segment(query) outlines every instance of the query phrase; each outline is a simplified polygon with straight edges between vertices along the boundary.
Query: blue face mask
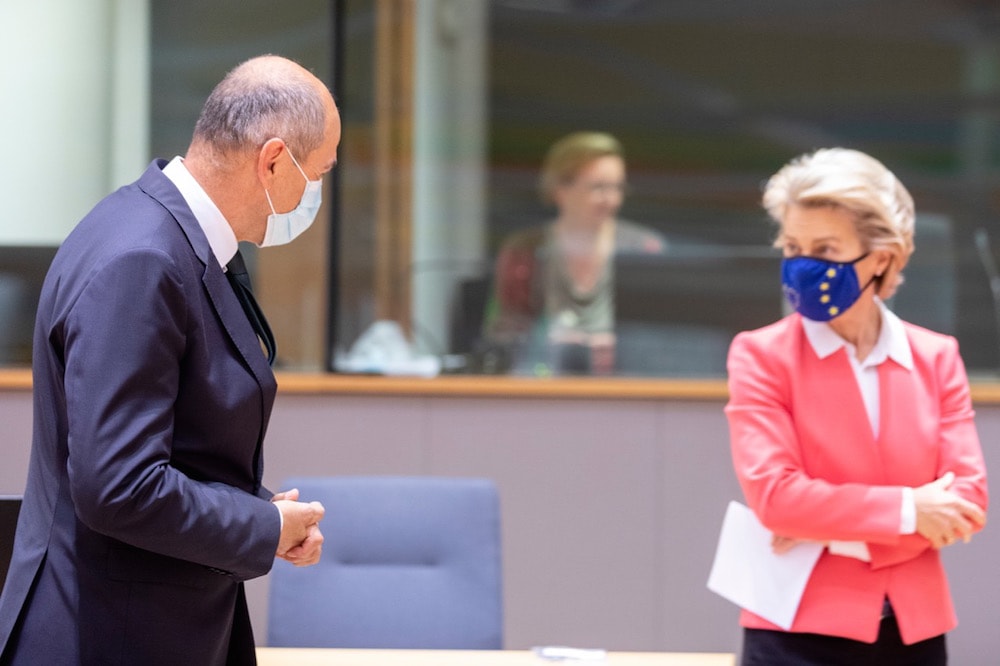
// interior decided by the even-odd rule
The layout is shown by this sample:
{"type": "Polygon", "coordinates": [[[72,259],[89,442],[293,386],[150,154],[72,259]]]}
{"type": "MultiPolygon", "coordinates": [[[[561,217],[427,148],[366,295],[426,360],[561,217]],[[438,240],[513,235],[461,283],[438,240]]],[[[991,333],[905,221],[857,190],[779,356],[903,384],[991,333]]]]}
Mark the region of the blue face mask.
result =
{"type": "Polygon", "coordinates": [[[791,306],[803,316],[812,320],[825,322],[837,317],[854,304],[871,282],[861,288],[854,264],[868,256],[868,252],[852,261],[846,262],[834,262],[812,257],[802,256],[783,259],[781,269],[783,291],[791,306]]]}
{"type": "Polygon", "coordinates": [[[285,213],[277,214],[266,189],[265,195],[273,213],[268,218],[264,238],[259,247],[266,247],[287,244],[309,228],[315,219],[322,202],[322,180],[310,181],[289,149],[288,154],[306,181],[306,185],[297,207],[291,211],[285,213]]]}

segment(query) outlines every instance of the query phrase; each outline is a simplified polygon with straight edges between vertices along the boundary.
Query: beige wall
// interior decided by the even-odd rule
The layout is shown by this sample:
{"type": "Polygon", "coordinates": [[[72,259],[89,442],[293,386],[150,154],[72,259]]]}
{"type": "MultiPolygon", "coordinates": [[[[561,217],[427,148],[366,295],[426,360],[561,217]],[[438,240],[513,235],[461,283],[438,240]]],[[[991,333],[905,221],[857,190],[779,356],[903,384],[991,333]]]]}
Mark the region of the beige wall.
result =
{"type": "MultiPolygon", "coordinates": [[[[505,583],[506,647],[517,648],[556,643],[624,650],[732,651],[739,643],[736,609],[704,589],[719,524],[727,501],[739,495],[729,464],[726,426],[720,401],[646,401],[280,395],[276,405],[266,451],[266,482],[275,490],[287,476],[317,474],[400,474],[479,475],[496,479],[501,493],[505,583]]],[[[971,544],[950,548],[946,558],[962,625],[949,638],[953,663],[985,665],[1000,651],[1000,639],[994,625],[1000,614],[1000,577],[994,565],[1000,550],[1000,533],[990,527],[971,544]]],[[[0,451],[0,493],[21,491],[30,429],[30,397],[24,392],[0,392],[0,422],[5,424],[0,451]]],[[[978,422],[988,462],[1000,479],[995,443],[1000,439],[1000,406],[979,406],[978,422]]],[[[267,578],[252,582],[248,589],[259,643],[266,637],[267,578]]]]}

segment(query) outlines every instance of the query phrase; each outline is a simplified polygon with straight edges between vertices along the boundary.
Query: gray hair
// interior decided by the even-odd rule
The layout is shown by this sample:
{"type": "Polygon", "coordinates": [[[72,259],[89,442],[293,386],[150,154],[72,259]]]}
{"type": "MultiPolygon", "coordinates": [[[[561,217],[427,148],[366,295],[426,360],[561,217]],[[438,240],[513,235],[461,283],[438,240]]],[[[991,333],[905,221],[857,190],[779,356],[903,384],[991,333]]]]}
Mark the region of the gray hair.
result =
{"type": "Polygon", "coordinates": [[[218,155],[258,149],[271,138],[281,138],[300,161],[322,144],[326,122],[326,112],[321,91],[309,78],[307,72],[291,61],[273,56],[263,56],[243,63],[235,68],[216,86],[205,103],[195,126],[193,141],[206,143],[218,155]]]}
{"type": "MultiPolygon", "coordinates": [[[[842,148],[827,148],[797,157],[782,168],[767,183],[763,196],[763,206],[780,226],[790,206],[818,207],[831,205],[853,213],[856,232],[866,249],[890,249],[905,264],[914,249],[914,231],[915,215],[913,199],[907,190],[891,171],[876,159],[860,151],[842,148]]],[[[781,246],[780,235],[775,244],[781,246]]]]}

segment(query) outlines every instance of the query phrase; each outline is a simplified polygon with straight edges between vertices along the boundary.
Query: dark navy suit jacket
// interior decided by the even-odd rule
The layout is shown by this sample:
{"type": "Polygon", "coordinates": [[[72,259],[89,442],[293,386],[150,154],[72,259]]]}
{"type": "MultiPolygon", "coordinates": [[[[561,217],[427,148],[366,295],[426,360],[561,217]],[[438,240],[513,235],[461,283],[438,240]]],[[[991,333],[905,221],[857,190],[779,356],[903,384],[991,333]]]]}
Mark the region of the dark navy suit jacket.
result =
{"type": "Polygon", "coordinates": [[[111,194],[93,209],[64,241],[51,266],[40,298],[34,342],[34,423],[31,461],[10,570],[0,603],[0,664],[204,664],[253,663],[253,644],[242,581],[266,574],[272,565],[280,532],[280,517],[261,484],[261,447],[277,386],[251,326],[195,218],[158,161],[152,164],[138,181],[111,194]]]}

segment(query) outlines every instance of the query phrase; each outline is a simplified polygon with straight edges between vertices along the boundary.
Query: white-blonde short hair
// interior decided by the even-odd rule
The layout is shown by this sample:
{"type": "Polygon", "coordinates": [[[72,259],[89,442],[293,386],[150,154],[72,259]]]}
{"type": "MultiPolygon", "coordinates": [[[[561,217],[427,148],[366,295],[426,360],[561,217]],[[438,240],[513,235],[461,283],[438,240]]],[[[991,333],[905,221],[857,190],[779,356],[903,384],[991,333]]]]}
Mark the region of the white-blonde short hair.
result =
{"type": "MultiPolygon", "coordinates": [[[[771,177],[764,189],[763,206],[780,226],[789,208],[793,206],[814,207],[827,206],[838,207],[853,213],[856,232],[866,250],[888,249],[897,257],[896,272],[905,265],[914,249],[914,205],[912,197],[896,176],[878,160],[860,151],[842,148],[825,148],[795,158],[771,177]]],[[[780,233],[775,245],[780,246],[782,241],[780,233]]]]}

